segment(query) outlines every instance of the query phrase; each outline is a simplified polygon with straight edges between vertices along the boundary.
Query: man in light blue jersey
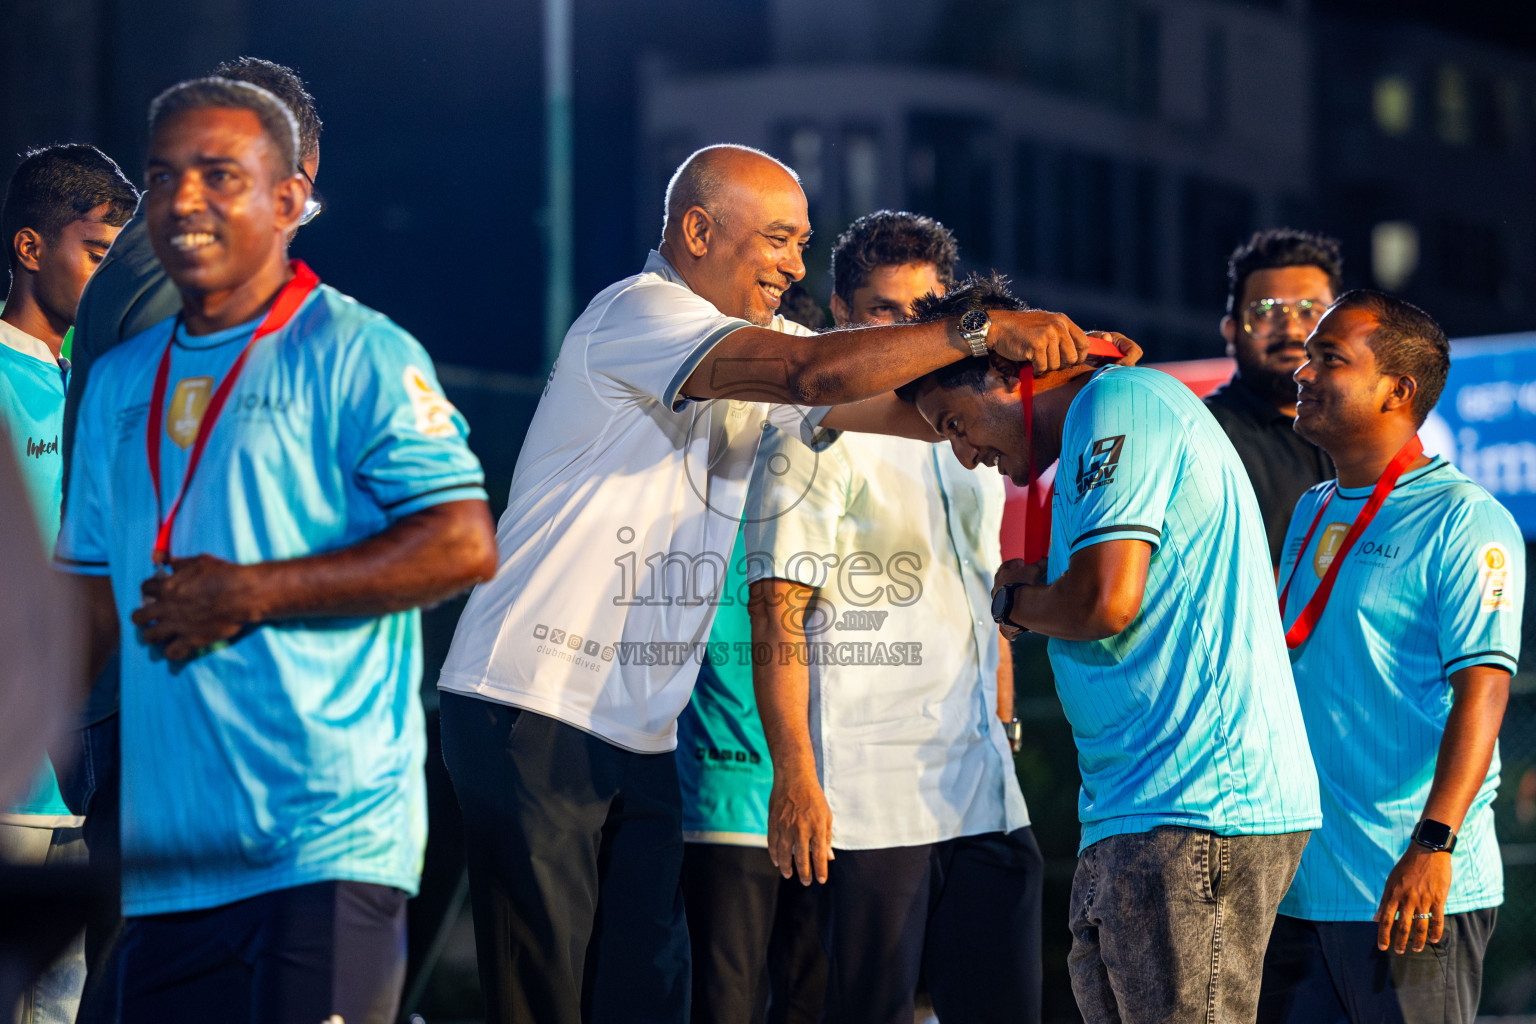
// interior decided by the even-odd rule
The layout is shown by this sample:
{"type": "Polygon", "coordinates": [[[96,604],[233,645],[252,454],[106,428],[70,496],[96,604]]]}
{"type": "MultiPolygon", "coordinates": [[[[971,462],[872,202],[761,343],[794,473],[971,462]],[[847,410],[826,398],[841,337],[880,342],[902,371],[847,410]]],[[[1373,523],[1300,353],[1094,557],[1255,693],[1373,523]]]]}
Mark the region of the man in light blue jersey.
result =
{"type": "MultiPolygon", "coordinates": [[[[1026,1024],[1039,1020],[1041,859],[996,705],[1002,662],[1012,654],[988,614],[1005,498],[1003,482],[970,474],[939,446],[907,440],[846,434],[811,452],[780,432],[769,432],[754,471],[746,525],[754,642],[773,654],[753,668],[757,702],[775,768],[768,824],[768,848],[783,875],[816,885],[829,976],[824,1015],[827,1020],[889,1024],[911,1020],[920,975],[941,1018],[1026,1024]]],[[[901,313],[941,304],[955,316],[986,296],[1011,309],[998,279],[970,279],[957,289],[898,260],[875,290],[902,299],[901,313]]],[[[888,237],[948,231],[911,214],[882,211],[855,222],[839,241],[833,260],[859,260],[888,237]]]]}
{"type": "Polygon", "coordinates": [[[56,556],[61,566],[89,578],[95,661],[122,637],[123,907],[127,920],[118,960],[123,1021],[391,1021],[400,995],[405,900],[417,887],[424,837],[419,622],[414,611],[491,575],[495,549],[479,465],[464,444],[464,421],[442,395],[424,350],[390,321],[320,283],[311,270],[286,258],[287,237],[302,216],[310,190],[295,168],[300,141],[292,113],[275,95],[248,83],[213,78],[181,83],[152,104],[145,212],[154,252],[182,295],[182,311],[103,356],[81,406],[71,497],[56,556]]]}
{"type": "Polygon", "coordinates": [[[1307,341],[1307,361],[1298,371],[1297,431],[1329,452],[1339,475],[1303,495],[1290,524],[1281,565],[1282,611],[1303,713],[1320,779],[1324,816],[1285,899],[1266,955],[1260,1021],[1317,1023],[1381,1021],[1471,1023],[1478,1010],[1483,955],[1504,893],[1492,808],[1500,771],[1497,738],[1519,652],[1525,583],[1524,540],[1510,513],[1442,457],[1427,457],[1415,434],[1440,396],[1451,361],[1445,335],[1429,316],[1404,301],[1372,291],[1341,295],[1307,341]]]}
{"type": "Polygon", "coordinates": [[[1271,593],[1271,571],[1259,510],[1237,455],[1211,415],[1182,383],[1156,371],[1139,367],[1069,368],[1021,384],[1016,365],[981,357],[938,370],[901,390],[969,466],[985,463],[1022,484],[1059,456],[1048,564],[1006,563],[998,573],[992,613],[1000,624],[1047,634],[1058,690],[1080,751],[1082,839],[1071,902],[1070,976],[1086,1021],[1252,1021],[1257,1003],[1259,966],[1276,910],[1311,830],[1320,821],[1315,777],[1271,593]]]}
{"type": "MultiPolygon", "coordinates": [[[[96,360],[111,349],[173,315],[181,308],[182,296],[155,255],[142,208],[123,227],[81,294],[70,353],[71,369],[60,436],[64,467],[64,498],[68,501],[70,458],[80,402],[96,360]]],[[[92,867],[101,877],[117,877],[120,795],[117,664],[111,662],[94,683],[80,715],[75,763],[60,773],[61,796],[74,812],[85,816],[84,834],[92,867]]],[[[256,57],[240,57],[220,63],[210,74],[260,86],[278,97],[292,111],[299,128],[299,169],[309,187],[319,172],[320,119],[302,79],[292,69],[256,57]]],[[[112,1008],[111,941],[121,924],[117,906],[100,907],[86,925],[86,949],[90,970],[79,1024],[111,1024],[115,1019],[112,1008]]],[[[309,223],[321,208],[312,191],[299,223],[309,223]]],[[[421,908],[419,899],[411,905],[413,914],[421,908]]]]}
{"type": "MultiPolygon", "coordinates": [[[[0,424],[14,448],[47,552],[53,549],[60,522],[62,466],[59,438],[70,362],[62,353],[65,335],[75,319],[80,292],[134,208],[138,195],[113,161],[90,145],[51,146],[28,153],[11,177],[0,216],[0,237],[5,238],[11,283],[0,319],[0,424]]],[[[78,862],[84,858],[84,820],[63,801],[52,763],[45,761],[23,801],[0,810],[0,861],[35,864],[78,862]]],[[[86,972],[84,944],[77,940],[36,982],[24,1002],[19,1023],[74,1021],[86,972]]]]}

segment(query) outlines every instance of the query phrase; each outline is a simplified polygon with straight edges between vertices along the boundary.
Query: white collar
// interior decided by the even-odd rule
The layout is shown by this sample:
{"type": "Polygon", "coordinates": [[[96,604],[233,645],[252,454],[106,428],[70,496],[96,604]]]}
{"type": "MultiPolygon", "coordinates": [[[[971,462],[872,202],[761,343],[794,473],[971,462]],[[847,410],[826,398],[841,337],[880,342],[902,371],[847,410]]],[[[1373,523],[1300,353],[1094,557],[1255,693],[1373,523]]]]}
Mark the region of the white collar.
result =
{"type": "Polygon", "coordinates": [[[57,359],[47,344],[5,321],[0,320],[0,343],[23,354],[32,356],[50,364],[57,364],[57,359]]]}

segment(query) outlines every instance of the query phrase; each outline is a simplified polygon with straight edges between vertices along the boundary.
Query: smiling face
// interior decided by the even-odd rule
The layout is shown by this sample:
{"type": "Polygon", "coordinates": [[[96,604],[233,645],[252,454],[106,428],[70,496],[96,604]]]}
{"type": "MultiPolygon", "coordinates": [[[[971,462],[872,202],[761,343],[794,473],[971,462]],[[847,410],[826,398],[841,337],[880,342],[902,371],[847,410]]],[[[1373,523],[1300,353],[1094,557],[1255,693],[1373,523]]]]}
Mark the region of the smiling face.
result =
{"type": "Polygon", "coordinates": [[[1326,450],[1333,450],[1379,429],[1384,406],[1398,381],[1382,372],[1369,342],[1378,322],[1370,312],[1359,308],[1346,308],[1329,311],[1306,342],[1307,361],[1294,373],[1299,390],[1295,431],[1326,450]]]}
{"type": "Polygon", "coordinates": [[[73,324],[81,294],[90,276],[102,260],[121,228],[106,223],[105,218],[111,215],[111,204],[104,203],[63,228],[56,239],[42,242],[38,248],[37,273],[34,286],[37,303],[50,319],[63,324],[73,324]]]}
{"type": "Polygon", "coordinates": [[[854,289],[849,302],[834,293],[831,305],[838,327],[892,324],[907,319],[914,301],[930,293],[942,296],[946,290],[940,280],[935,264],[925,262],[878,266],[870,270],[864,284],[854,289]]]}
{"type": "Polygon", "coordinates": [[[286,234],[295,226],[308,190],[287,167],[253,111],[237,108],[205,108],[185,111],[162,122],[151,141],[146,180],[146,220],[155,253],[181,292],[206,295],[232,292],[284,256],[286,234]]]}
{"type": "Polygon", "coordinates": [[[1241,379],[1259,392],[1288,404],[1294,400],[1293,372],[1306,359],[1304,341],[1324,309],[1335,299],[1326,271],[1311,265],[1271,268],[1254,271],[1245,280],[1237,309],[1221,323],[1229,354],[1236,360],[1241,379]],[[1264,304],[1266,300],[1277,300],[1271,309],[1254,309],[1255,304],[1264,304]],[[1312,304],[1310,313],[1297,309],[1297,303],[1312,304]],[[1290,315],[1279,309],[1279,304],[1291,309],[1290,315]]]}
{"type": "Polygon", "coordinates": [[[777,312],[783,292],[805,274],[803,254],[811,235],[805,196],[796,180],[771,160],[743,152],[722,157],[727,176],[712,212],[693,206],[683,218],[683,244],[695,258],[686,273],[691,288],[727,315],[739,317],[759,326],[769,326],[777,312]]]}
{"type": "Polygon", "coordinates": [[[1022,415],[1018,380],[1006,378],[995,369],[988,369],[982,390],[967,386],[946,387],[934,384],[919,391],[915,406],[930,425],[949,441],[958,460],[970,470],[982,465],[992,467],[1021,487],[1028,484],[1029,447],[1022,415]]]}

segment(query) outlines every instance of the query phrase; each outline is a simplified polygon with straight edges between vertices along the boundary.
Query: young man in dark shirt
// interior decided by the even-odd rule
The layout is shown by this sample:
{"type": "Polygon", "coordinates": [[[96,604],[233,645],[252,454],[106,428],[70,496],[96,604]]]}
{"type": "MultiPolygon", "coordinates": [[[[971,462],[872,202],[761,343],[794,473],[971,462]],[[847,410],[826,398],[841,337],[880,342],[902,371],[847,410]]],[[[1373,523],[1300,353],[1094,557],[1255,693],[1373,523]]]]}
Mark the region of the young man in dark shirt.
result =
{"type": "Polygon", "coordinates": [[[1237,370],[1231,380],[1204,400],[1234,446],[1253,485],[1263,517],[1272,564],[1279,565],[1284,534],[1298,499],[1307,489],[1335,475],[1328,455],[1292,430],[1296,414],[1296,386],[1291,374],[1305,361],[1304,341],[1341,289],[1341,257],[1337,241],[1320,235],[1283,228],[1257,232],[1229,256],[1227,312],[1220,324],[1228,355],[1236,360],[1237,370]]]}

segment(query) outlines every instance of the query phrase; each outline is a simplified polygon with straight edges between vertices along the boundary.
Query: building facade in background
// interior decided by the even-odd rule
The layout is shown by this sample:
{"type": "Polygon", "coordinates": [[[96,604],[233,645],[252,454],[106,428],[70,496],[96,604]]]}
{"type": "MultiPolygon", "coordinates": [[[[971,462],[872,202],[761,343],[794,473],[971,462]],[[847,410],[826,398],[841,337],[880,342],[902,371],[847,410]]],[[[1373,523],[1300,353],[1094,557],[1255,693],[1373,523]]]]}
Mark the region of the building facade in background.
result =
{"type": "MultiPolygon", "coordinates": [[[[1433,311],[1455,335],[1486,333],[1536,325],[1536,193],[1530,188],[1536,115],[1536,61],[1426,28],[1368,24],[1293,0],[1248,5],[1218,0],[1051,0],[1011,5],[908,0],[897,19],[871,1],[771,0],[772,62],[749,69],[696,76],[657,61],[641,75],[638,196],[657,196],[672,168],[699,144],[727,140],[761,146],[802,173],[815,226],[825,234],[882,205],[939,216],[966,241],[966,265],[1004,269],[1032,302],[1132,334],[1159,360],[1218,355],[1226,254],[1256,228],[1290,224],[1343,236],[1348,282],[1395,290],[1433,311]]],[[[824,247],[812,255],[811,287],[824,295],[828,288],[824,247]]],[[[654,201],[636,204],[644,232],[654,233],[654,201]]]]}

